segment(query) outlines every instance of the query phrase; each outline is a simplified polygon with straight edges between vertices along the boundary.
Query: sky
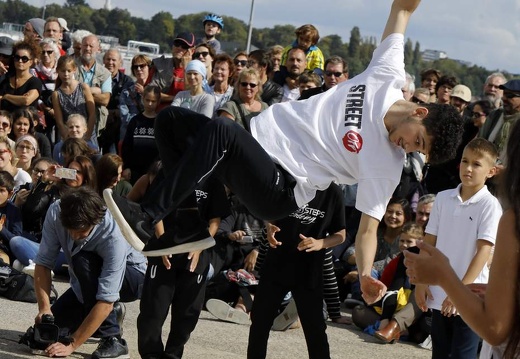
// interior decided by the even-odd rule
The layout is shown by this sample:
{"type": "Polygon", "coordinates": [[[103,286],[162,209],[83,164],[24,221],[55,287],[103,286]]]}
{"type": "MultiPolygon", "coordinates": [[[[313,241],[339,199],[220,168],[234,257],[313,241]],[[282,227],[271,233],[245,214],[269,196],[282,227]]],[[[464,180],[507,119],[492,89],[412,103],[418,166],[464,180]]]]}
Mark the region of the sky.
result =
{"type": "MultiPolygon", "coordinates": [[[[520,75],[520,0],[423,0],[411,19],[406,34],[414,43],[418,40],[422,50],[429,49],[446,51],[448,58],[462,60],[493,70],[505,71],[520,75]]],[[[150,19],[158,11],[169,11],[175,19],[181,15],[202,12],[211,12],[240,19],[248,25],[252,1],[254,1],[253,26],[259,28],[290,24],[296,27],[310,22],[317,27],[321,36],[336,34],[342,37],[344,42],[348,42],[352,27],[359,26],[362,36],[375,36],[379,38],[383,30],[392,0],[285,0],[245,0],[152,0],[148,1],[136,0],[111,0],[112,8],[118,7],[126,9],[134,16],[150,19]]],[[[65,0],[24,0],[29,4],[40,7],[46,2],[64,4],[65,0]]],[[[99,8],[104,6],[106,0],[86,0],[92,8],[99,8]]]]}

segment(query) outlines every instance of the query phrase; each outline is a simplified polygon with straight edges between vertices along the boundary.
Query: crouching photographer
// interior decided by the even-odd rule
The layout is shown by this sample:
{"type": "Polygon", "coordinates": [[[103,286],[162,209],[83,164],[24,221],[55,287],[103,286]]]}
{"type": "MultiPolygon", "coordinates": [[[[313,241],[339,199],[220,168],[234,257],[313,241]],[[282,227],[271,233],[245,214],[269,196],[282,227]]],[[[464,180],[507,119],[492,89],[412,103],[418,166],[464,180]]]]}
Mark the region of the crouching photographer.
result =
{"type": "Polygon", "coordinates": [[[135,300],[140,298],[146,265],[146,258],[127,243],[100,196],[92,188],[80,187],[63,195],[61,199],[50,206],[43,226],[41,246],[35,260],[35,289],[38,305],[38,313],[35,320],[34,339],[45,347],[45,354],[52,357],[70,355],[91,336],[101,338],[99,346],[92,355],[92,359],[105,358],[128,358],[128,348],[125,340],[121,338],[121,325],[124,307],[119,301],[126,302],[135,300]],[[71,287],[51,305],[50,301],[51,285],[51,272],[61,248],[65,255],[69,269],[71,287]],[[54,317],[54,322],[50,323],[50,317],[54,317]]]}

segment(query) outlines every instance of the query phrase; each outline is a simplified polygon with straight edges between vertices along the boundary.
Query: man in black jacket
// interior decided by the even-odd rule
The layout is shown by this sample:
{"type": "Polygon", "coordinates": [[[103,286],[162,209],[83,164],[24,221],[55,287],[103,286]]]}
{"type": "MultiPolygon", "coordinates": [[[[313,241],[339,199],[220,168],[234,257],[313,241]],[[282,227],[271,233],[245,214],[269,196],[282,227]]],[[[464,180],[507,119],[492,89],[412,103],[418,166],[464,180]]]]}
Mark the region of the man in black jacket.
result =
{"type": "Polygon", "coordinates": [[[279,85],[269,79],[267,75],[272,69],[273,65],[270,57],[266,51],[260,50],[253,50],[248,56],[248,67],[253,68],[258,71],[260,76],[260,80],[263,84],[261,97],[262,101],[270,105],[281,102],[283,94],[283,88],[279,85]]]}

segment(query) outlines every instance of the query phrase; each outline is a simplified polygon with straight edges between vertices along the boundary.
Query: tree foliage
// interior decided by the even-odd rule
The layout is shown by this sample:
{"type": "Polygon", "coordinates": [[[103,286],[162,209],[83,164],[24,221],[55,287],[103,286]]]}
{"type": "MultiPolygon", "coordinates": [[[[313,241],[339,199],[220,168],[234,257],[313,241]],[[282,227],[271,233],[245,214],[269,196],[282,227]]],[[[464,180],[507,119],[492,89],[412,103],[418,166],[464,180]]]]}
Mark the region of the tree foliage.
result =
{"type": "MultiPolygon", "coordinates": [[[[65,5],[49,4],[45,10],[45,17],[54,16],[66,18],[70,30],[84,29],[100,35],[108,35],[118,37],[123,46],[129,39],[159,43],[163,52],[169,53],[175,35],[181,32],[193,32],[197,38],[202,37],[204,29],[201,21],[209,11],[175,17],[169,12],[163,11],[156,13],[150,20],[131,16],[128,10],[118,8],[111,10],[91,8],[86,0],[66,0],[65,5]]],[[[476,65],[469,66],[454,60],[446,59],[426,63],[422,60],[420,43],[407,39],[405,45],[405,65],[408,72],[416,76],[416,85],[420,85],[420,72],[426,68],[432,67],[439,69],[442,73],[455,76],[459,82],[468,86],[474,94],[478,95],[486,78],[492,71],[476,65]]],[[[326,58],[333,55],[339,55],[346,59],[349,65],[351,77],[363,71],[369,63],[373,52],[377,45],[377,40],[373,37],[362,37],[359,27],[355,26],[351,31],[349,41],[344,43],[339,35],[330,35],[322,37],[318,45],[326,58]]],[[[295,27],[291,25],[277,25],[271,28],[254,28],[252,34],[252,46],[265,49],[277,44],[287,46],[295,40],[295,27]]],[[[245,49],[248,33],[248,25],[243,21],[232,17],[224,16],[225,28],[218,37],[224,49],[232,55],[245,49]]],[[[44,8],[32,6],[20,0],[0,0],[0,21],[5,22],[24,24],[28,19],[41,16],[44,8]]]]}

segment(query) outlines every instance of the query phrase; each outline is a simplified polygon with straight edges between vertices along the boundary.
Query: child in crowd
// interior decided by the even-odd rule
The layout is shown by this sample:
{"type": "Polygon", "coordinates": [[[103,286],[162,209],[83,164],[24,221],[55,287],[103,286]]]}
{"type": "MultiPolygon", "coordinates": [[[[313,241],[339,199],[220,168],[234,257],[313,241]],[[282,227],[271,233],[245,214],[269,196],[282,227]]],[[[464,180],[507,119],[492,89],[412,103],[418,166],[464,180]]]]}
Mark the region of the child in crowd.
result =
{"type": "Polygon", "coordinates": [[[204,17],[203,21],[204,31],[204,36],[200,39],[199,39],[198,43],[207,43],[211,45],[216,54],[222,53],[220,42],[216,39],[216,35],[220,34],[224,27],[224,22],[222,17],[218,15],[210,13],[204,17]]]}
{"type": "MultiPolygon", "coordinates": [[[[496,174],[497,151],[492,142],[479,138],[471,141],[464,149],[459,172],[461,183],[457,188],[441,192],[436,197],[426,230],[425,242],[436,247],[448,257],[455,271],[464,284],[487,283],[489,270],[486,264],[494,246],[499,221],[502,211],[499,201],[488,190],[484,182],[496,174]]],[[[441,287],[435,286],[417,285],[415,291],[417,303],[423,310],[432,309],[432,329],[431,333],[433,353],[431,358],[474,358],[477,354],[479,338],[458,314],[457,309],[441,287]]]]}
{"type": "MultiPolygon", "coordinates": [[[[87,120],[83,115],[79,114],[71,114],[66,121],[67,134],[67,138],[85,139],[87,144],[92,150],[97,151],[97,145],[92,142],[91,140],[86,138],[87,128],[87,120]]],[[[54,146],[53,153],[53,159],[61,165],[65,165],[65,160],[62,151],[64,140],[62,139],[54,146]]]]}
{"type": "Polygon", "coordinates": [[[247,357],[251,359],[258,358],[265,358],[270,330],[279,307],[287,292],[291,290],[305,335],[309,357],[323,359],[330,358],[329,346],[326,334],[326,326],[323,314],[323,263],[326,249],[342,243],[345,238],[344,208],[341,189],[333,183],[326,190],[317,192],[314,199],[285,218],[273,222],[268,228],[267,237],[271,247],[262,266],[261,276],[251,314],[252,325],[250,330],[247,357]]]}
{"type": "Polygon", "coordinates": [[[97,137],[94,133],[96,122],[96,113],[94,99],[89,86],[78,81],[75,75],[78,69],[75,61],[72,56],[64,56],[59,59],[57,64],[58,78],[56,81],[56,90],[52,95],[53,110],[57,128],[62,138],[67,138],[68,134],[68,130],[66,123],[70,115],[75,114],[81,114],[87,121],[87,130],[84,136],[88,139],[90,138],[97,148],[97,137]]]}
{"type": "Polygon", "coordinates": [[[320,37],[317,28],[311,24],[307,24],[300,27],[295,30],[296,40],[290,45],[284,48],[284,51],[282,55],[281,65],[285,67],[289,50],[295,47],[302,49],[305,52],[307,61],[307,69],[321,75],[324,69],[324,57],[322,51],[316,45],[320,37]]]}
{"type": "Polygon", "coordinates": [[[158,86],[148,86],[144,88],[142,100],[144,108],[144,112],[133,117],[128,124],[121,148],[121,155],[125,168],[131,169],[131,184],[135,183],[141,176],[147,173],[148,169],[153,162],[158,159],[158,150],[155,142],[154,127],[154,123],[160,101],[161,92],[158,86]]]}
{"type": "Polygon", "coordinates": [[[416,246],[416,242],[424,236],[423,228],[417,224],[412,222],[408,222],[402,227],[399,239],[399,250],[402,252],[386,266],[381,277],[381,281],[387,286],[388,290],[382,299],[374,304],[372,307],[358,306],[354,308],[352,315],[354,323],[362,329],[364,329],[380,320],[377,330],[374,334],[375,337],[385,343],[395,343],[400,337],[400,333],[408,329],[420,316],[422,312],[414,302],[412,293],[413,289],[406,274],[406,269],[403,262],[404,260],[403,251],[416,246]]]}
{"type": "Polygon", "coordinates": [[[304,91],[309,89],[312,88],[320,87],[322,84],[322,80],[318,74],[308,71],[306,71],[300,75],[298,79],[298,80],[300,95],[301,96],[304,91]]]}
{"type": "Polygon", "coordinates": [[[7,264],[12,263],[15,259],[10,250],[9,243],[12,237],[21,235],[22,231],[22,220],[20,211],[14,204],[9,201],[9,199],[13,193],[14,187],[14,179],[12,175],[6,171],[0,171],[0,258],[7,264]]]}

